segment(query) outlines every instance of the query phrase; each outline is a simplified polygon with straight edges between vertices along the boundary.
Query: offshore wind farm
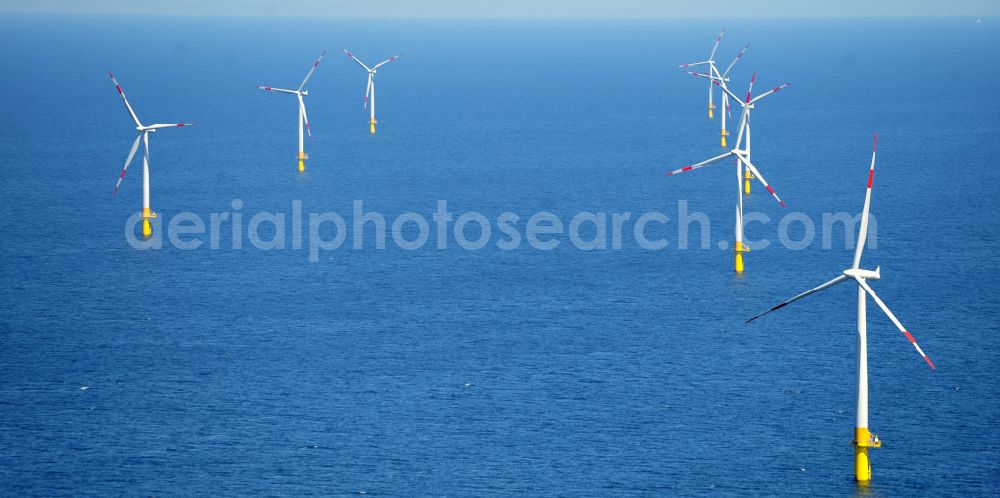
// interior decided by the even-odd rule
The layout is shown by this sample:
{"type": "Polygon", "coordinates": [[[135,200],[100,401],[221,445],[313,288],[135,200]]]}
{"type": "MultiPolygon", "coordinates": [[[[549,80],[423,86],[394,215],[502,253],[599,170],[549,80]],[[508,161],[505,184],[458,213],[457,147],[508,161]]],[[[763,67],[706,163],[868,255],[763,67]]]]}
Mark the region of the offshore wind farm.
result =
{"type": "Polygon", "coordinates": [[[5,495],[288,495],[993,496],[1000,488],[1000,386],[995,382],[1000,318],[1000,276],[991,262],[1000,231],[995,222],[1000,96],[1000,62],[981,55],[1000,44],[1000,24],[995,17],[543,19],[408,18],[400,10],[387,17],[165,15],[0,13],[0,50],[4,53],[0,193],[1,348],[0,489],[5,495]],[[124,173],[142,155],[142,181],[124,173]],[[375,74],[379,76],[379,122],[375,112],[375,74]]]}
{"type": "Polygon", "coordinates": [[[749,86],[745,100],[741,100],[729,90],[721,77],[699,73],[695,75],[707,77],[711,83],[723,88],[725,97],[732,97],[742,108],[740,115],[737,140],[734,148],[728,152],[701,162],[667,172],[664,176],[670,176],[704,167],[728,158],[735,158],[737,195],[735,223],[734,260],[734,270],[737,274],[744,272],[743,254],[749,250],[744,244],[743,227],[744,195],[750,195],[749,181],[755,177],[782,207],[788,207],[750,161],[750,110],[754,108],[757,102],[789,85],[788,83],[777,86],[752,98],[753,85],[756,79],[756,73],[751,77],[749,86]]]}

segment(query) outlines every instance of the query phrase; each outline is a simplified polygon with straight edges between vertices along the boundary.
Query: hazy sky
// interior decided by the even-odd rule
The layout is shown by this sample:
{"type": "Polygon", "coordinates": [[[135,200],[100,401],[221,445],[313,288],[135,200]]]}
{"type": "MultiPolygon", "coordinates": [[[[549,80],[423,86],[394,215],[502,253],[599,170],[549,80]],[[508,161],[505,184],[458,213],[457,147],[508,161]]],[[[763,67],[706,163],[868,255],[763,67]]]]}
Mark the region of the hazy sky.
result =
{"type": "Polygon", "coordinates": [[[0,12],[33,12],[119,14],[294,16],[411,18],[717,18],[798,17],[974,16],[979,17],[1000,15],[1000,0],[774,0],[764,1],[742,0],[498,0],[284,0],[0,0],[0,12]]]}

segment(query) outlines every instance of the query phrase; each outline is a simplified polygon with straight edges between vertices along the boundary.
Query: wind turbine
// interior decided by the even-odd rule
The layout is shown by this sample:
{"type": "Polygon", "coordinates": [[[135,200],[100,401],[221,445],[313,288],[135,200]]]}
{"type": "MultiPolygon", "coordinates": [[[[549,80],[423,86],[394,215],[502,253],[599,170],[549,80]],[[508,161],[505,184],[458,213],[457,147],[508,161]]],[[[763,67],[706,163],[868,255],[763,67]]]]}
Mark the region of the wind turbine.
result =
{"type": "MultiPolygon", "coordinates": [[[[709,65],[709,74],[716,77],[719,73],[716,67],[714,58],[721,40],[725,33],[725,29],[723,29],[718,36],[708,59],[704,61],[679,65],[678,67],[683,69],[703,65],[709,65]]],[[[708,115],[709,119],[714,119],[713,111],[715,107],[713,103],[713,88],[710,81],[708,88],[708,115]]]]}
{"type": "Polygon", "coordinates": [[[136,125],[137,134],[115,187],[113,195],[117,193],[127,170],[142,140],[144,146],[143,155],[143,186],[142,233],[144,238],[148,239],[152,234],[150,219],[158,216],[150,210],[149,193],[149,135],[159,129],[178,127],[191,126],[191,123],[162,124],[143,125],[130,105],[122,89],[110,70],[108,73],[122,99],[129,114],[136,125]]]}
{"type": "Polygon", "coordinates": [[[296,95],[298,102],[298,163],[298,172],[304,172],[305,168],[304,161],[310,159],[304,150],[303,124],[307,133],[311,139],[311,132],[304,103],[304,97],[308,95],[308,91],[303,89],[309,80],[327,51],[324,51],[314,63],[297,90],[291,90],[257,85],[256,88],[267,91],[291,94],[296,95]]]}
{"type": "Polygon", "coordinates": [[[753,173],[753,177],[757,179],[779,203],[783,207],[787,207],[750,161],[750,112],[760,100],[788,86],[790,82],[780,85],[751,99],[752,88],[755,81],[756,73],[752,76],[745,102],[741,100],[718,81],[711,78],[713,83],[723,88],[724,92],[741,105],[743,110],[741,116],[735,148],[726,153],[696,164],[688,166],[666,173],[665,176],[669,176],[703,167],[729,157],[735,157],[737,180],[737,197],[734,253],[734,266],[736,273],[744,272],[743,253],[748,251],[743,242],[743,194],[741,190],[741,184],[744,180],[743,168],[746,168],[753,173]]]}
{"type": "Polygon", "coordinates": [[[368,77],[366,90],[364,107],[368,106],[369,96],[371,101],[370,112],[370,132],[373,136],[376,131],[375,106],[375,97],[374,78],[378,68],[399,58],[401,54],[395,55],[379,63],[372,67],[370,67],[365,64],[345,48],[342,47],[343,51],[359,65],[368,72],[368,77]]]}
{"type": "Polygon", "coordinates": [[[915,339],[903,326],[892,312],[868,285],[867,280],[880,280],[880,266],[873,271],[859,268],[867,234],[877,138],[877,133],[875,138],[866,194],[857,244],[852,266],[833,279],[821,285],[798,295],[750,319],[747,323],[809,295],[826,289],[842,282],[852,279],[858,284],[857,317],[858,341],[857,372],[857,408],[855,428],[855,439],[851,442],[855,449],[855,477],[858,482],[864,484],[871,480],[871,468],[868,452],[869,448],[880,448],[881,442],[877,436],[870,432],[868,422],[868,382],[867,359],[866,310],[866,293],[871,296],[892,322],[905,336],[931,368],[935,369],[934,364],[918,345],[915,339]]]}
{"type": "MultiPolygon", "coordinates": [[[[707,76],[711,80],[709,85],[710,89],[709,98],[709,116],[711,119],[712,101],[712,96],[711,87],[713,82],[718,82],[718,85],[724,90],[728,89],[727,85],[729,81],[729,74],[735,65],[742,57],[750,46],[748,43],[737,55],[721,74],[715,64],[714,60],[691,64],[684,64],[678,67],[685,68],[706,64],[710,66],[707,76]]],[[[726,128],[727,113],[731,116],[730,112],[729,95],[724,91],[722,93],[722,105],[720,139],[720,143],[721,147],[727,147],[727,142],[726,137],[730,135],[726,128]]],[[[687,72],[690,74],[699,74],[689,71],[687,72]]],[[[721,40],[721,33],[719,39],[721,40]]]]}

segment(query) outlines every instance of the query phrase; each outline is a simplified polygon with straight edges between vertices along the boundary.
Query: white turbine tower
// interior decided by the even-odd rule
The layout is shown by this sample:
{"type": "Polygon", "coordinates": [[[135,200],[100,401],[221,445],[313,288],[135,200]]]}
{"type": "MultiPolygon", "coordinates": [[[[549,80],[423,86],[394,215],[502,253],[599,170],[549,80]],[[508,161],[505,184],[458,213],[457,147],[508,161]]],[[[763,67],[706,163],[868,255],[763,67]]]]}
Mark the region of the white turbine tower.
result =
{"type": "Polygon", "coordinates": [[[297,90],[291,90],[257,85],[256,88],[267,91],[291,94],[296,95],[298,102],[298,171],[303,173],[305,168],[304,161],[310,159],[304,151],[303,125],[307,134],[311,137],[311,132],[304,103],[304,97],[308,95],[308,91],[303,89],[309,80],[327,51],[324,51],[314,63],[297,90]]]}
{"type": "Polygon", "coordinates": [[[877,448],[882,445],[878,437],[870,432],[868,421],[868,382],[867,359],[866,294],[871,296],[875,302],[902,333],[931,368],[936,368],[929,358],[918,345],[915,339],[903,326],[892,312],[868,285],[867,280],[880,280],[880,268],[876,267],[874,271],[859,268],[867,235],[877,139],[876,134],[873,146],[873,152],[861,222],[853,263],[851,267],[843,271],[841,275],[819,286],[798,295],[750,319],[747,323],[809,295],[823,290],[848,280],[854,280],[858,286],[857,309],[858,347],[857,366],[857,407],[855,429],[855,438],[852,444],[855,448],[855,477],[857,481],[864,484],[871,480],[871,468],[868,452],[868,448],[877,448]]]}
{"type": "Polygon", "coordinates": [[[158,216],[150,210],[149,193],[149,135],[159,129],[178,127],[191,126],[191,123],[160,124],[143,125],[129,103],[122,89],[110,70],[108,73],[121,97],[128,112],[136,126],[137,134],[115,187],[113,195],[116,194],[122,182],[126,172],[142,140],[144,146],[143,155],[143,186],[142,231],[143,237],[148,239],[152,234],[152,228],[149,220],[158,216]]]}
{"type": "Polygon", "coordinates": [[[726,119],[728,114],[731,118],[730,110],[729,95],[725,90],[728,90],[729,74],[735,65],[745,53],[751,44],[747,44],[738,54],[722,74],[715,74],[719,82],[719,86],[724,90],[722,93],[722,103],[723,107],[721,117],[720,146],[724,148],[727,146],[726,137],[730,135],[726,128],[726,119]]]}
{"type": "Polygon", "coordinates": [[[373,136],[376,131],[375,106],[375,94],[374,77],[380,67],[399,58],[401,54],[395,55],[379,63],[372,67],[370,67],[365,64],[345,48],[342,47],[343,51],[359,65],[368,72],[368,76],[365,97],[365,102],[363,107],[367,107],[370,99],[370,132],[373,136]]]}
{"type": "MultiPolygon", "coordinates": [[[[790,82],[780,85],[751,99],[751,95],[756,73],[751,78],[750,86],[744,102],[723,86],[725,93],[742,106],[743,110],[741,116],[735,148],[726,153],[696,164],[688,166],[666,173],[666,177],[706,166],[729,157],[735,157],[737,180],[737,197],[735,231],[734,258],[734,268],[737,273],[744,272],[743,253],[748,251],[743,242],[743,193],[740,186],[744,180],[743,167],[747,168],[753,175],[784,208],[785,204],[750,161],[750,112],[760,100],[788,86],[790,82]]],[[[718,80],[709,77],[712,83],[722,86],[718,80]]]]}

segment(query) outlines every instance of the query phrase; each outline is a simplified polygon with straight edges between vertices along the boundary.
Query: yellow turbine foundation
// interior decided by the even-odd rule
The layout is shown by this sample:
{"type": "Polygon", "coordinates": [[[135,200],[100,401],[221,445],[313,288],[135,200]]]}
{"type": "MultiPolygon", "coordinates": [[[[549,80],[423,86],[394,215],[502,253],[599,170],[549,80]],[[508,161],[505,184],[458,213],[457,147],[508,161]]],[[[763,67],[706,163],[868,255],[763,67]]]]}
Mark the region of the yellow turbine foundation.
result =
{"type": "Polygon", "coordinates": [[[376,121],[373,119],[371,119],[370,124],[370,132],[373,136],[376,132],[376,121]]]}
{"type": "Polygon", "coordinates": [[[300,151],[298,155],[298,171],[301,173],[305,171],[305,165],[304,161],[308,160],[310,158],[304,152],[300,151]]]}
{"type": "Polygon", "coordinates": [[[152,229],[151,224],[149,220],[156,217],[156,213],[152,212],[149,208],[143,208],[142,215],[143,222],[142,223],[142,234],[144,239],[149,239],[152,234],[152,229]]]}
{"type": "Polygon", "coordinates": [[[729,136],[729,132],[727,130],[723,129],[721,132],[721,138],[720,142],[722,147],[724,148],[728,146],[727,145],[726,137],[729,136]]]}
{"type": "Polygon", "coordinates": [[[713,111],[715,108],[714,104],[709,104],[708,109],[708,115],[709,119],[713,119],[714,117],[713,111]]]}
{"type": "Polygon", "coordinates": [[[751,184],[750,180],[755,179],[748,168],[744,172],[744,191],[747,196],[751,193],[751,184]]]}
{"type": "Polygon", "coordinates": [[[871,465],[868,452],[869,448],[877,448],[881,447],[881,441],[874,435],[869,432],[868,428],[855,428],[855,440],[851,442],[855,449],[855,478],[858,483],[862,485],[867,485],[871,479],[871,465]]]}
{"type": "Polygon", "coordinates": [[[734,250],[735,255],[734,258],[734,268],[736,273],[744,273],[744,268],[743,253],[750,252],[742,242],[736,242],[734,250]]]}

